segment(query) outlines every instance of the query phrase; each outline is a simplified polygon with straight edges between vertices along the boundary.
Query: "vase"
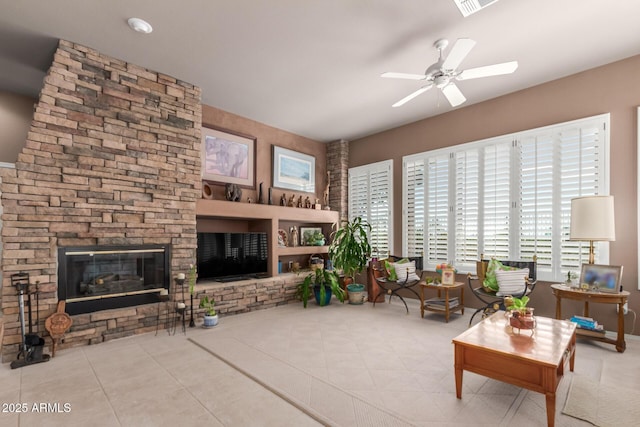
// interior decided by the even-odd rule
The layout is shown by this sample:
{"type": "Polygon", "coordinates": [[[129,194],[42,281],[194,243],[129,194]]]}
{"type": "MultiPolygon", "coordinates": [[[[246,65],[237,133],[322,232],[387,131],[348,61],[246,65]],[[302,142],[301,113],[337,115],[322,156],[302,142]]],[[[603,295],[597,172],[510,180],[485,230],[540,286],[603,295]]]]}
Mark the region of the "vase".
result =
{"type": "Polygon", "coordinates": [[[263,183],[261,181],[259,185],[258,199],[258,203],[260,204],[264,204],[263,191],[263,186],[262,188],[263,183]]]}
{"type": "Polygon", "coordinates": [[[216,326],[218,323],[218,316],[217,314],[213,316],[205,315],[204,318],[204,322],[203,326],[207,328],[216,326]]]}
{"type": "Polygon", "coordinates": [[[518,332],[521,330],[531,330],[535,329],[536,323],[535,318],[533,314],[534,309],[527,307],[524,311],[512,310],[509,314],[509,323],[511,327],[518,330],[518,332]]]}

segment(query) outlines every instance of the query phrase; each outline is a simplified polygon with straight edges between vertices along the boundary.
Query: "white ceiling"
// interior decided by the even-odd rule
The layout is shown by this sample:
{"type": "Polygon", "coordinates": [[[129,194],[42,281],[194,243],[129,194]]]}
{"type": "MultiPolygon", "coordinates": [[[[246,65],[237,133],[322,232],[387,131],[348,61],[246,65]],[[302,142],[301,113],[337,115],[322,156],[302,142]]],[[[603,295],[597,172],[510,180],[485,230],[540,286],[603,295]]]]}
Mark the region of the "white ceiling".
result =
{"type": "Polygon", "coordinates": [[[519,61],[519,69],[511,75],[456,82],[468,100],[460,108],[640,53],[640,0],[502,0],[464,19],[452,0],[54,0],[0,0],[0,90],[37,96],[58,38],[77,42],[117,58],[177,77],[203,88],[203,103],[285,130],[320,141],[354,139],[452,110],[439,91],[433,89],[397,109],[390,105],[419,88],[422,82],[379,78],[384,71],[421,73],[438,58],[433,43],[440,38],[455,39],[467,37],[478,43],[461,65],[462,69],[515,60],[519,61]],[[155,30],[147,36],[129,30],[126,20],[135,16],[149,21],[155,30]]]}

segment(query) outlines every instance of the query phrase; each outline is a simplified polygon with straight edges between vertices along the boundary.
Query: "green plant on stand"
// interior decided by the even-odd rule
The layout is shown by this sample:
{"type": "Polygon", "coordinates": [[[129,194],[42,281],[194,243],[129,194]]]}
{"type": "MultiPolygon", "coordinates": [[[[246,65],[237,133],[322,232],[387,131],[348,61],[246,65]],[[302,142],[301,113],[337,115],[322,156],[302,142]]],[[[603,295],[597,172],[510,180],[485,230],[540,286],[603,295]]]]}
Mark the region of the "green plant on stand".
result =
{"type": "Polygon", "coordinates": [[[305,309],[313,291],[317,303],[321,306],[329,304],[331,299],[332,294],[336,296],[340,302],[344,302],[344,292],[339,284],[338,277],[334,271],[329,271],[322,268],[317,268],[306,276],[302,282],[297,285],[296,295],[303,303],[305,309]]]}

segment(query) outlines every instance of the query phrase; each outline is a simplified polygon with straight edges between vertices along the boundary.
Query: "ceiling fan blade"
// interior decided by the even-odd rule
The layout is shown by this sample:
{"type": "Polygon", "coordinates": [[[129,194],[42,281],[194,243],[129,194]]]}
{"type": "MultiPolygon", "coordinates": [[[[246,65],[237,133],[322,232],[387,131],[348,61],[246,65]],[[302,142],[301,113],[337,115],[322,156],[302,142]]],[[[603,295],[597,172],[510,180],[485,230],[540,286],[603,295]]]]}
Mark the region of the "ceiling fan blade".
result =
{"type": "Polygon", "coordinates": [[[402,73],[390,72],[386,72],[380,75],[382,76],[380,77],[389,78],[407,79],[414,80],[421,80],[426,79],[427,76],[423,74],[414,74],[402,73]]]}
{"type": "Polygon", "coordinates": [[[442,65],[442,68],[446,70],[455,70],[469,53],[475,45],[476,43],[473,39],[463,38],[457,40],[442,65]]]}
{"type": "Polygon", "coordinates": [[[416,91],[407,96],[399,101],[392,105],[392,107],[398,107],[403,105],[409,101],[430,89],[433,85],[426,85],[428,86],[424,86],[416,91]]]}
{"type": "Polygon", "coordinates": [[[514,72],[518,67],[518,62],[516,61],[509,62],[497,64],[475,68],[464,70],[456,77],[459,80],[466,80],[491,76],[509,74],[514,72]]]}
{"type": "Polygon", "coordinates": [[[462,93],[456,85],[452,83],[448,84],[441,89],[444,95],[450,103],[453,108],[465,102],[467,100],[462,93]]]}

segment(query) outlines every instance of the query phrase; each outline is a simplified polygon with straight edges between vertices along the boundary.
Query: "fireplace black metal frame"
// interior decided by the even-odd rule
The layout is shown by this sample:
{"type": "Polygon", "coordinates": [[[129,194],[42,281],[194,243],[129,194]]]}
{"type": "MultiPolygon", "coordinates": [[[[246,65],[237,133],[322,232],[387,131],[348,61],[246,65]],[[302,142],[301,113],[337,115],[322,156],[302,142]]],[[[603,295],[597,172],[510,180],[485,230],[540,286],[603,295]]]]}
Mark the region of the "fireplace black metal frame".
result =
{"type": "Polygon", "coordinates": [[[171,293],[171,245],[139,245],[105,246],[58,247],[58,299],[66,301],[66,312],[71,315],[90,313],[104,310],[137,306],[160,302],[160,297],[159,292],[141,293],[135,293],[119,296],[107,295],[85,300],[81,298],[69,301],[66,286],[61,286],[61,283],[66,283],[67,279],[67,263],[64,261],[67,253],[80,251],[97,253],[115,251],[142,250],[152,250],[163,249],[164,253],[164,271],[162,288],[171,293]]]}

